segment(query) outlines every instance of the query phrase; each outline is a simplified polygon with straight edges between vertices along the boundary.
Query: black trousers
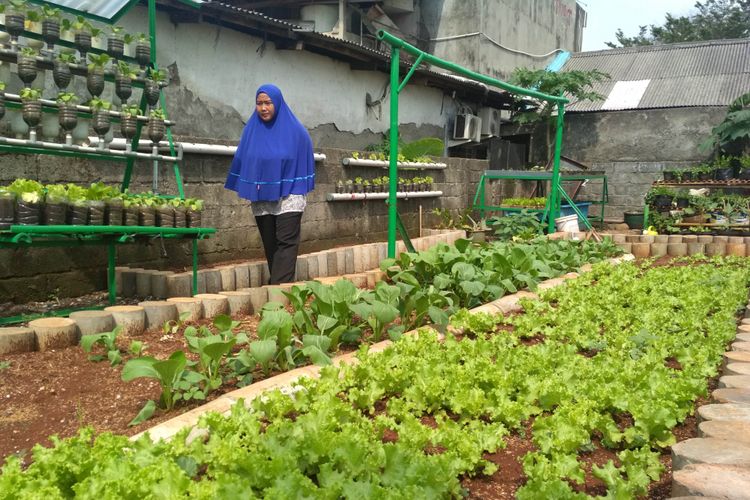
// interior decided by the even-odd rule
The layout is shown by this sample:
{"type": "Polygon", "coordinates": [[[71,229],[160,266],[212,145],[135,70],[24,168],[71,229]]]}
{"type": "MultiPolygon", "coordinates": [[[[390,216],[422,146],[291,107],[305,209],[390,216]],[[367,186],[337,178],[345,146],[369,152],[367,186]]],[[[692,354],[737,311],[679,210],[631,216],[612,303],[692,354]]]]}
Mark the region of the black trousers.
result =
{"type": "Polygon", "coordinates": [[[270,284],[290,283],[294,281],[296,269],[296,263],[299,244],[302,212],[291,212],[278,215],[255,216],[255,218],[260,234],[270,272],[270,284]]]}

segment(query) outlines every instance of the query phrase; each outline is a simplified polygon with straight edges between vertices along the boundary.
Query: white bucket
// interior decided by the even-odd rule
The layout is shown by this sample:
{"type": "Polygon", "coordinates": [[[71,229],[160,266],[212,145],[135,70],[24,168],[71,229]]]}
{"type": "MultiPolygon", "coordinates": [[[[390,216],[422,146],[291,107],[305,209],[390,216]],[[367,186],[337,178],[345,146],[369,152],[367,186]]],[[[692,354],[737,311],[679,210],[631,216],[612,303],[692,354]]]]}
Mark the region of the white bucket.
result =
{"type": "Polygon", "coordinates": [[[556,227],[558,232],[579,232],[578,218],[577,214],[573,214],[566,216],[560,217],[555,219],[556,227]]]}

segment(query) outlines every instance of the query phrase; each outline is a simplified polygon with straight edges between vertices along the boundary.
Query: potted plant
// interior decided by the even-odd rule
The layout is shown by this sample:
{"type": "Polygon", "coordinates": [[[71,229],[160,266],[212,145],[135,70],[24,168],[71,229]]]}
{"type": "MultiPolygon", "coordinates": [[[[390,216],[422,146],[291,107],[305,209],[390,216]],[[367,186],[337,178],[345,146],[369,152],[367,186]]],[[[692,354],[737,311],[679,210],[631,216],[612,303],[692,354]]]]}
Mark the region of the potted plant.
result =
{"type": "Polygon", "coordinates": [[[371,193],[372,191],[372,185],[370,181],[368,180],[364,180],[363,183],[363,191],[366,193],[371,193]]]}
{"type": "Polygon", "coordinates": [[[159,101],[161,89],[161,85],[166,79],[166,72],[163,70],[150,68],[148,71],[148,76],[144,82],[144,95],[147,102],[150,106],[155,106],[159,101]]]}
{"type": "Polygon", "coordinates": [[[35,131],[41,120],[41,90],[39,89],[25,87],[21,90],[20,95],[22,102],[22,115],[23,119],[29,127],[31,132],[31,140],[36,140],[36,135],[35,131]]]}
{"type": "Polygon", "coordinates": [[[26,14],[25,10],[26,2],[25,0],[8,0],[8,4],[5,13],[5,29],[11,36],[11,40],[12,44],[17,44],[18,36],[22,34],[24,30],[26,14]]]}
{"type": "Polygon", "coordinates": [[[57,98],[59,126],[64,130],[66,138],[66,144],[71,145],[72,143],[72,136],[71,131],[77,126],[77,106],[78,98],[74,93],[66,92],[60,92],[57,98]]]}
{"type": "Polygon", "coordinates": [[[166,130],[165,123],[165,115],[163,110],[159,108],[150,110],[147,128],[147,135],[154,145],[156,147],[164,136],[166,130]]]}
{"type": "Polygon", "coordinates": [[[120,59],[124,54],[124,48],[126,43],[130,43],[132,40],[132,36],[124,32],[124,28],[120,26],[110,26],[110,33],[107,39],[107,52],[113,59],[120,59]]]}
{"type": "Polygon", "coordinates": [[[38,51],[30,47],[22,47],[20,52],[17,57],[17,70],[19,78],[27,85],[35,80],[37,76],[37,61],[38,51]]]}
{"type": "Polygon", "coordinates": [[[378,193],[382,192],[383,184],[381,177],[377,177],[372,180],[371,185],[372,183],[372,192],[378,193]]]}
{"type": "Polygon", "coordinates": [[[399,177],[397,186],[398,192],[402,192],[406,190],[406,180],[403,178],[399,177]]]}
{"type": "Polygon", "coordinates": [[[362,193],[364,192],[363,179],[360,177],[355,177],[354,182],[354,188],[356,193],[362,193]]]}
{"type": "Polygon", "coordinates": [[[74,22],[70,23],[70,29],[73,29],[75,44],[78,48],[82,60],[86,60],[86,56],[92,45],[92,38],[98,36],[102,30],[93,27],[93,25],[86,19],[82,16],[77,16],[74,22]]]}
{"type": "Polygon", "coordinates": [[[66,187],[62,184],[51,184],[45,186],[45,201],[43,209],[43,223],[47,225],[63,225],[66,223],[68,196],[66,187]]]}
{"type": "Polygon", "coordinates": [[[139,220],[139,214],[140,206],[137,198],[124,194],[122,195],[123,205],[123,213],[122,224],[126,226],[138,226],[139,220]]]}
{"type": "Polygon", "coordinates": [[[87,204],[89,208],[88,224],[98,226],[104,225],[106,206],[106,201],[111,195],[111,188],[101,182],[91,183],[91,185],[86,191],[87,204]]]}
{"type": "Polygon", "coordinates": [[[727,156],[721,156],[714,161],[713,165],[714,179],[717,180],[728,180],[732,178],[733,174],[733,169],[731,165],[732,158],[727,156]]]}
{"type": "Polygon", "coordinates": [[[129,141],[135,136],[137,129],[137,119],[139,112],[138,105],[125,105],[121,110],[120,117],[121,133],[126,140],[126,149],[129,153],[132,149],[132,146],[129,141]]]}
{"type": "Polygon", "coordinates": [[[58,53],[53,62],[53,79],[57,87],[62,90],[66,89],[72,79],[72,73],[70,69],[70,64],[75,64],[76,60],[75,55],[70,53],[58,53]]]}
{"type": "Polygon", "coordinates": [[[16,204],[16,223],[22,225],[38,225],[40,222],[40,215],[44,193],[42,185],[37,181],[25,179],[17,179],[7,187],[9,191],[15,194],[16,204]]]}
{"type": "Polygon", "coordinates": [[[0,187],[0,229],[7,229],[14,223],[15,217],[15,194],[6,187],[0,187]]]}
{"type": "Polygon", "coordinates": [[[102,53],[103,54],[89,54],[88,57],[90,62],[87,66],[88,70],[86,82],[88,91],[92,96],[97,97],[101,94],[104,89],[104,69],[110,59],[110,55],[102,53]]]}
{"type": "Polygon", "coordinates": [[[104,137],[110,129],[110,116],[109,111],[111,108],[111,102],[95,97],[89,101],[89,105],[92,115],[92,127],[99,137],[99,147],[104,148],[104,137]]]}
{"type": "MultiPolygon", "coordinates": [[[[739,169],[738,178],[745,180],[750,180],[750,155],[739,157],[738,161],[739,165],[739,169]]],[[[0,114],[0,119],[2,116],[0,114]]]]}
{"type": "Polygon", "coordinates": [[[434,181],[433,177],[429,176],[426,176],[424,179],[427,192],[428,191],[432,191],[433,189],[433,185],[434,181]]]}
{"type": "Polygon", "coordinates": [[[135,41],[136,45],[135,50],[135,58],[138,63],[142,68],[150,64],[151,58],[151,54],[150,37],[142,33],[135,34],[135,41]]]}
{"type": "Polygon", "coordinates": [[[677,209],[683,209],[688,207],[690,203],[690,196],[687,192],[683,191],[678,191],[674,198],[675,203],[677,209]]]}
{"type": "Polygon", "coordinates": [[[105,213],[104,224],[112,226],[118,226],[123,225],[123,213],[124,205],[123,198],[117,187],[109,186],[104,194],[105,208],[105,213]]]}
{"type": "Polygon", "coordinates": [[[158,197],[154,197],[155,206],[155,225],[159,227],[174,227],[175,223],[175,212],[170,200],[158,197]]]}
{"type": "Polygon", "coordinates": [[[126,61],[117,61],[115,80],[115,93],[124,105],[125,105],[132,94],[132,80],[137,77],[131,66],[126,61]]]}
{"type": "Polygon", "coordinates": [[[406,178],[404,178],[404,189],[406,192],[410,192],[413,191],[413,186],[412,179],[406,178]]]}
{"type": "Polygon", "coordinates": [[[666,211],[670,209],[672,205],[672,201],[675,193],[670,189],[665,187],[656,187],[651,189],[647,195],[646,202],[658,211],[666,211]]]}
{"type": "Polygon", "coordinates": [[[73,183],[68,183],[66,187],[68,198],[69,207],[68,214],[68,224],[73,225],[86,225],[88,221],[88,214],[89,208],[87,202],[87,198],[86,189],[73,183]]]}
{"type": "Polygon", "coordinates": [[[711,165],[704,163],[692,168],[694,179],[698,181],[710,181],[713,177],[713,170],[711,165]]]}
{"type": "Polygon", "coordinates": [[[141,194],[139,198],[139,226],[155,226],[155,207],[156,201],[154,198],[152,193],[141,194]]]}
{"type": "Polygon", "coordinates": [[[339,180],[336,185],[336,193],[340,193],[338,194],[344,193],[344,184],[342,180],[339,180]]]}
{"type": "Polygon", "coordinates": [[[187,207],[186,220],[187,218],[187,227],[194,228],[201,227],[202,217],[203,204],[203,200],[192,198],[188,198],[185,203],[187,207]]]}
{"type": "Polygon", "coordinates": [[[51,53],[54,49],[54,44],[58,42],[60,38],[60,25],[62,17],[60,9],[47,5],[41,5],[42,31],[42,38],[47,44],[47,50],[51,53]]]}
{"type": "Polygon", "coordinates": [[[181,228],[185,228],[187,225],[187,208],[185,205],[185,200],[178,198],[172,198],[169,202],[173,209],[174,215],[174,227],[181,228]]]}
{"type": "Polygon", "coordinates": [[[353,181],[351,179],[347,179],[345,182],[346,188],[346,192],[349,193],[353,193],[354,191],[353,181]]]}
{"type": "Polygon", "coordinates": [[[467,211],[466,213],[462,214],[462,221],[461,226],[466,232],[467,239],[469,239],[475,242],[486,242],[486,237],[489,230],[484,220],[475,221],[467,211]]]}

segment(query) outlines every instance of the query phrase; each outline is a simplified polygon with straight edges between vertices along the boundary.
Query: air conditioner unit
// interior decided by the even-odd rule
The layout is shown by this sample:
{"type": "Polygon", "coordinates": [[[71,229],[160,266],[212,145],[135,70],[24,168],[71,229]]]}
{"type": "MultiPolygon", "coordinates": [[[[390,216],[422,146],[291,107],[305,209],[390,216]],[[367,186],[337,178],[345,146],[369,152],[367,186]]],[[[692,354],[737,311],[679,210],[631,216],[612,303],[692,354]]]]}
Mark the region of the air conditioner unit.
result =
{"type": "Polygon", "coordinates": [[[460,140],[478,140],[481,133],[481,120],[477,116],[470,114],[458,114],[454,122],[453,139],[460,140]]]}
{"type": "Polygon", "coordinates": [[[481,136],[492,136],[496,137],[499,136],[501,117],[500,109],[486,107],[480,109],[479,115],[482,124],[481,129],[481,136]]]}
{"type": "Polygon", "coordinates": [[[511,120],[512,115],[510,110],[500,110],[500,119],[501,123],[504,122],[510,122],[511,120]]]}

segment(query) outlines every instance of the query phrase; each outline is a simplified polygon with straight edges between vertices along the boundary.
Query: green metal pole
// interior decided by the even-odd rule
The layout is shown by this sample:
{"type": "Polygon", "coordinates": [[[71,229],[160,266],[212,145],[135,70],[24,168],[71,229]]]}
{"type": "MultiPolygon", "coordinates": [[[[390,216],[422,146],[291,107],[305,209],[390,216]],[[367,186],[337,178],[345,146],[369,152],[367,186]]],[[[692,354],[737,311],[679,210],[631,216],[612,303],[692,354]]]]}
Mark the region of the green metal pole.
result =
{"type": "Polygon", "coordinates": [[[116,259],[116,250],[114,242],[109,242],[107,246],[108,254],[108,281],[109,303],[110,305],[114,305],[116,301],[116,275],[115,271],[116,259]]]}
{"type": "Polygon", "coordinates": [[[549,197],[550,211],[548,223],[548,232],[554,232],[555,226],[555,218],[559,217],[560,207],[560,197],[559,193],[560,185],[560,156],[562,144],[562,137],[564,118],[564,102],[557,101],[557,108],[558,108],[555,145],[554,156],[551,191],[549,197]]]}
{"type": "Polygon", "coordinates": [[[196,295],[198,292],[198,279],[197,275],[198,259],[198,249],[197,238],[193,240],[192,247],[192,262],[193,266],[192,283],[192,295],[196,295]]]}
{"type": "Polygon", "coordinates": [[[390,146],[389,169],[389,190],[388,223],[388,237],[387,258],[395,258],[396,252],[397,210],[397,193],[398,171],[397,163],[398,157],[398,126],[399,122],[398,111],[399,77],[399,48],[394,46],[391,51],[391,62],[390,85],[391,92],[390,99],[390,146]]]}

